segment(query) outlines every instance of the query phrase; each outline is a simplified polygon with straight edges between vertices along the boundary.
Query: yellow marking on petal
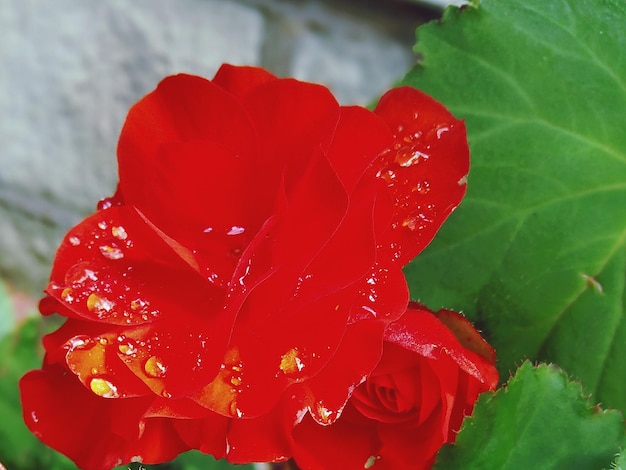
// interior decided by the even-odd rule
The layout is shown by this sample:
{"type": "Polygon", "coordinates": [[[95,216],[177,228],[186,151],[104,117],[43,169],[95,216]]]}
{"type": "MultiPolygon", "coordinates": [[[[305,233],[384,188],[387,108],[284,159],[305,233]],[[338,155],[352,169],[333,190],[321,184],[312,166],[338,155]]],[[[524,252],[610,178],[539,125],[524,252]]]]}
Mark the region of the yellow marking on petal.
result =
{"type": "Polygon", "coordinates": [[[281,357],[280,368],[285,374],[294,374],[301,371],[305,367],[301,360],[299,356],[299,352],[296,348],[292,348],[286,353],[281,357]]]}

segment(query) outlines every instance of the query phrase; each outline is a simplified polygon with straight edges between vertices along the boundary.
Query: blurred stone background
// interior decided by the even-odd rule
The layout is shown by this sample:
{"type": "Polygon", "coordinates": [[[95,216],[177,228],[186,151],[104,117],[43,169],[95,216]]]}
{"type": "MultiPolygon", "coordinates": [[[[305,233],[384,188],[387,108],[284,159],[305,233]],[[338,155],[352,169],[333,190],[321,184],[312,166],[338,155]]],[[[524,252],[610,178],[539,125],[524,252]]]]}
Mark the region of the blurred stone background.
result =
{"type": "Polygon", "coordinates": [[[161,77],[182,71],[211,77],[222,62],[260,65],[281,76],[291,76],[328,85],[342,104],[368,104],[407,72],[417,61],[412,52],[415,28],[425,21],[441,16],[435,0],[427,7],[414,1],[388,0],[73,0],[0,0],[0,277],[21,303],[20,310],[30,310],[46,283],[55,249],[68,228],[93,211],[98,200],[113,193],[117,181],[115,152],[117,138],[128,108],[157,84],[161,77]]]}

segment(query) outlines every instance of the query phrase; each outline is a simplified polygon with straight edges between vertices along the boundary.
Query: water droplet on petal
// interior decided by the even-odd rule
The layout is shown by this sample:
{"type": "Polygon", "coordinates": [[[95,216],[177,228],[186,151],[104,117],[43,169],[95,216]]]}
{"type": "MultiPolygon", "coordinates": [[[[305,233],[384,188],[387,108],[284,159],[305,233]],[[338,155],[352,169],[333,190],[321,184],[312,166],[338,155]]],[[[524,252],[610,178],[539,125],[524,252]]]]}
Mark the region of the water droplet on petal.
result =
{"type": "Polygon", "coordinates": [[[123,336],[118,336],[118,349],[122,355],[130,356],[136,354],[137,348],[133,341],[128,339],[123,336]]]}
{"type": "Polygon", "coordinates": [[[229,410],[231,415],[239,418],[243,417],[243,412],[239,409],[237,405],[236,400],[234,400],[230,403],[230,407],[229,410]]]}
{"type": "Polygon", "coordinates": [[[102,255],[106,258],[112,260],[118,260],[124,258],[124,253],[119,247],[110,245],[103,245],[99,247],[99,249],[102,255]]]}
{"type": "Polygon", "coordinates": [[[204,229],[203,232],[204,233],[210,233],[214,230],[213,229],[212,227],[208,227],[204,229]]]}
{"type": "Polygon", "coordinates": [[[407,216],[407,218],[402,222],[402,226],[412,231],[422,230],[432,222],[432,217],[435,215],[432,209],[431,204],[425,208],[418,207],[418,209],[407,216]]]}
{"type": "Polygon", "coordinates": [[[230,235],[238,235],[244,233],[245,229],[244,227],[236,226],[232,226],[230,230],[225,234],[230,235]]]}
{"type": "Polygon", "coordinates": [[[98,211],[102,211],[110,208],[114,206],[119,206],[120,204],[121,203],[113,198],[108,197],[100,200],[97,205],[97,209],[98,211]]]}
{"type": "Polygon", "coordinates": [[[129,237],[124,227],[120,226],[114,226],[111,228],[111,232],[114,237],[120,240],[125,240],[129,237]]]}
{"type": "Polygon", "coordinates": [[[163,364],[161,360],[155,356],[151,356],[144,364],[144,370],[147,376],[154,378],[161,378],[166,375],[167,367],[163,364]]]}
{"type": "Polygon", "coordinates": [[[166,398],[170,398],[172,397],[171,393],[170,393],[165,390],[163,390],[161,394],[162,397],[166,398]]]}
{"type": "Polygon", "coordinates": [[[118,398],[119,394],[116,386],[109,381],[105,379],[97,377],[93,377],[90,382],[90,388],[94,394],[104,398],[118,398]]]}
{"type": "Polygon", "coordinates": [[[105,230],[108,226],[108,225],[105,221],[101,221],[97,224],[100,229],[105,230]]]}
{"type": "Polygon", "coordinates": [[[366,469],[368,469],[372,468],[381,457],[379,456],[371,455],[366,461],[364,464],[363,468],[366,469]]]}
{"type": "Polygon", "coordinates": [[[428,181],[424,180],[420,181],[416,184],[415,191],[422,195],[425,195],[429,193],[430,189],[430,184],[428,181]]]}
{"type": "Polygon", "coordinates": [[[74,289],[70,287],[67,287],[62,291],[61,296],[62,300],[63,300],[68,303],[70,303],[74,301],[74,289]]]}
{"type": "Polygon", "coordinates": [[[403,167],[408,167],[419,163],[420,159],[425,160],[429,159],[429,155],[422,152],[413,147],[402,147],[397,151],[395,159],[396,163],[403,167]]]}
{"type": "Polygon", "coordinates": [[[392,184],[396,178],[396,173],[392,170],[388,168],[386,169],[380,170],[378,171],[376,176],[385,180],[388,184],[392,184]]]}
{"type": "Polygon", "coordinates": [[[80,245],[81,242],[79,238],[75,236],[72,236],[68,238],[69,243],[73,246],[77,246],[80,245]]]}
{"type": "Polygon", "coordinates": [[[98,277],[95,271],[86,267],[87,262],[80,262],[75,265],[68,270],[65,276],[65,285],[74,285],[75,287],[84,283],[88,280],[93,281],[97,281],[98,277]]]}
{"type": "Polygon", "coordinates": [[[135,299],[130,302],[130,308],[135,311],[145,307],[147,304],[146,300],[140,299],[135,299]]]}
{"type": "Polygon", "coordinates": [[[94,344],[90,336],[83,335],[78,335],[69,339],[64,345],[66,349],[69,349],[69,351],[73,351],[77,349],[87,349],[93,347],[94,344]]]}
{"type": "Polygon", "coordinates": [[[100,296],[92,292],[87,299],[87,307],[90,311],[99,312],[97,313],[110,312],[114,308],[115,304],[114,302],[110,300],[100,296]]]}
{"type": "Polygon", "coordinates": [[[318,402],[317,405],[317,413],[318,417],[322,422],[324,424],[329,424],[334,420],[332,415],[335,413],[324,406],[323,406],[322,402],[318,402]]]}
{"type": "Polygon", "coordinates": [[[436,132],[437,139],[439,139],[443,136],[442,135],[449,131],[449,127],[445,127],[439,127],[436,132]]]}

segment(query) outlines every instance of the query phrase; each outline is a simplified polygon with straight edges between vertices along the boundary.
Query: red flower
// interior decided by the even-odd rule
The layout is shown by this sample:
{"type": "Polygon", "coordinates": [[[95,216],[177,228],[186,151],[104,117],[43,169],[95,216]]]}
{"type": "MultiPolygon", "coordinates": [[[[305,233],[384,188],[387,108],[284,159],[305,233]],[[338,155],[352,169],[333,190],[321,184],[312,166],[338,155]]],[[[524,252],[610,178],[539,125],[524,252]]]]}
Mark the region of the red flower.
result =
{"type": "Polygon", "coordinates": [[[469,161],[464,126],[438,103],[417,90],[401,87],[384,95],[374,113],[358,107],[340,107],[325,87],[289,79],[278,79],[260,68],[223,66],[212,81],[189,75],[169,77],[130,110],[118,145],[119,185],[115,196],[100,202],[98,211],[70,230],[59,248],[40,312],[60,314],[68,319],[60,329],[44,339],[46,356],[42,370],[30,372],[20,381],[25,419],[32,432],[86,469],[106,468],[133,458],[147,462],[164,461],[191,447],[237,462],[288,458],[288,437],[295,421],[308,411],[319,422],[332,422],[344,405],[351,390],[367,376],[381,357],[383,329],[404,312],[409,294],[401,268],[425,247],[464,194],[469,161]]]}
{"type": "Polygon", "coordinates": [[[429,469],[434,461],[435,454],[443,444],[453,442],[465,416],[471,414],[478,395],[485,391],[495,389],[498,381],[494,351],[466,319],[455,312],[442,310],[434,314],[418,304],[410,304],[406,314],[386,329],[382,359],[367,380],[356,389],[339,419],[331,426],[320,426],[307,416],[294,430],[294,454],[297,462],[304,469],[342,468],[347,470],[369,468],[380,470],[429,469]]]}

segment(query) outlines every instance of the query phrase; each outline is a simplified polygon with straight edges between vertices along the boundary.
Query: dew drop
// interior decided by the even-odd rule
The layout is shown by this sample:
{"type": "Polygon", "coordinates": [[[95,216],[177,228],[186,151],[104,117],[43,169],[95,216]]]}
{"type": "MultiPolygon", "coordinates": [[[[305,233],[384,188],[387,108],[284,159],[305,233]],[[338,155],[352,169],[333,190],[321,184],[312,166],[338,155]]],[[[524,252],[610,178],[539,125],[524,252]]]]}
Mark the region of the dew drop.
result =
{"type": "Polygon", "coordinates": [[[317,402],[317,414],[319,418],[322,422],[324,424],[328,424],[330,423],[332,419],[333,411],[326,408],[321,402],[317,402]]]}
{"type": "Polygon", "coordinates": [[[422,152],[418,150],[413,147],[402,147],[396,152],[395,162],[402,167],[409,167],[418,163],[419,163],[420,159],[425,160],[429,159],[429,155],[422,152]]]}
{"type": "Polygon", "coordinates": [[[365,469],[369,469],[372,468],[381,457],[379,456],[371,455],[366,461],[364,464],[363,468],[365,469]]]}
{"type": "Polygon", "coordinates": [[[447,127],[441,127],[437,129],[436,133],[437,139],[439,139],[443,136],[442,135],[449,131],[449,128],[447,127]]]}
{"type": "Polygon", "coordinates": [[[424,180],[423,181],[419,181],[416,186],[415,189],[416,192],[422,195],[427,195],[430,191],[430,184],[428,181],[424,180]]]}
{"type": "Polygon", "coordinates": [[[129,237],[124,227],[120,226],[114,226],[111,228],[111,232],[114,237],[120,240],[125,240],[129,237]]]}
{"type": "Polygon", "coordinates": [[[97,204],[97,210],[100,211],[106,210],[114,206],[115,205],[119,205],[116,201],[115,203],[113,198],[102,198],[97,204]]]}
{"type": "Polygon", "coordinates": [[[103,312],[110,312],[116,304],[110,300],[100,296],[92,292],[87,299],[87,307],[90,311],[103,312]]]}
{"type": "Polygon", "coordinates": [[[233,386],[237,387],[241,386],[241,385],[243,381],[241,376],[232,375],[230,378],[230,382],[233,386]]]}
{"type": "Polygon", "coordinates": [[[148,304],[145,300],[141,299],[137,298],[139,299],[135,299],[130,302],[130,308],[134,311],[136,311],[143,308],[148,304]]]}
{"type": "Polygon", "coordinates": [[[88,280],[93,281],[97,281],[98,279],[96,272],[94,270],[90,269],[85,266],[88,263],[82,262],[78,263],[68,270],[65,276],[65,284],[72,285],[76,286],[84,283],[88,280]]]}
{"type": "Polygon", "coordinates": [[[244,227],[236,226],[232,226],[230,230],[225,234],[230,235],[237,235],[242,234],[245,230],[245,228],[244,227]]]}
{"type": "Polygon", "coordinates": [[[388,169],[379,170],[376,175],[378,177],[384,180],[389,184],[392,184],[396,178],[396,174],[392,169],[386,168],[388,169]]]}
{"type": "Polygon", "coordinates": [[[108,226],[108,225],[105,221],[101,221],[97,224],[100,229],[105,230],[108,226]]]}
{"type": "Polygon", "coordinates": [[[158,357],[152,356],[144,363],[144,370],[147,376],[154,378],[163,378],[166,374],[167,368],[158,357]]]}
{"type": "Polygon", "coordinates": [[[106,258],[112,260],[118,260],[124,258],[124,253],[120,248],[116,246],[107,245],[103,245],[99,247],[99,249],[102,255],[106,258]]]}
{"type": "Polygon", "coordinates": [[[84,349],[92,347],[93,345],[92,339],[88,336],[83,335],[79,335],[71,338],[65,343],[65,347],[71,351],[78,349],[84,349]]]}
{"type": "Polygon", "coordinates": [[[118,349],[120,353],[126,356],[130,356],[136,354],[137,350],[136,345],[132,341],[127,339],[123,336],[118,336],[118,349]]]}
{"type": "Polygon", "coordinates": [[[243,412],[239,409],[237,405],[236,400],[233,400],[230,404],[230,405],[229,409],[231,416],[235,416],[239,418],[243,417],[243,412]]]}
{"type": "Polygon", "coordinates": [[[34,423],[38,423],[39,421],[39,419],[35,411],[32,411],[31,414],[31,418],[34,423]]]}
{"type": "Polygon", "coordinates": [[[77,246],[80,245],[81,242],[79,238],[75,236],[72,236],[68,238],[69,243],[73,246],[77,246]]]}
{"type": "Polygon", "coordinates": [[[211,227],[206,227],[203,231],[203,233],[211,233],[213,230],[213,228],[211,227]]]}
{"type": "Polygon", "coordinates": [[[62,300],[66,302],[70,303],[74,301],[74,289],[70,287],[67,287],[62,291],[61,296],[62,300]]]}
{"type": "Polygon", "coordinates": [[[172,397],[171,393],[170,393],[165,390],[163,390],[161,394],[162,396],[162,397],[166,398],[170,398],[172,397]]]}
{"type": "Polygon", "coordinates": [[[90,388],[94,394],[104,398],[118,398],[119,394],[116,386],[109,381],[105,379],[97,377],[93,377],[90,382],[90,388]]]}
{"type": "Polygon", "coordinates": [[[402,222],[402,226],[407,228],[408,230],[413,231],[421,230],[428,226],[433,220],[424,212],[417,210],[411,214],[402,222]]]}

